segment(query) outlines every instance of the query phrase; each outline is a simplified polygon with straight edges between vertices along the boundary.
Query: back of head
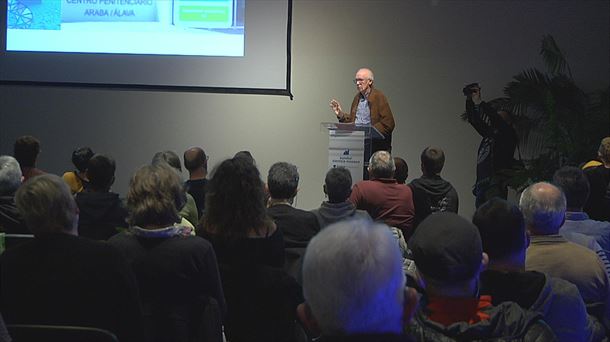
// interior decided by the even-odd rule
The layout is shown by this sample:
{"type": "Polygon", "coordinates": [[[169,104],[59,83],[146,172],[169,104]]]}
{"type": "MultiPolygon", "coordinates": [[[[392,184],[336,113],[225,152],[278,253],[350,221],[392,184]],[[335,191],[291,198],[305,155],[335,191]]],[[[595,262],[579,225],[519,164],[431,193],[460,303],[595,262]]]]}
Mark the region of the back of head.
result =
{"type": "Polygon", "coordinates": [[[495,259],[502,259],[523,252],[527,247],[524,218],[518,207],[500,198],[492,198],[477,209],[472,220],[474,224],[478,229],[482,241],[483,251],[488,254],[492,262],[495,259]]]}
{"type": "Polygon", "coordinates": [[[402,319],[405,282],[405,277],[402,268],[402,259],[398,247],[387,226],[361,220],[339,222],[326,228],[316,235],[308,245],[303,264],[303,286],[304,296],[323,333],[327,335],[345,335],[361,333],[399,333],[402,329],[402,319]]]}
{"type": "Polygon", "coordinates": [[[244,158],[249,161],[256,166],[256,162],[253,156],[250,151],[244,150],[245,151],[240,151],[235,154],[234,157],[235,158],[244,158]]]}
{"type": "Polygon", "coordinates": [[[35,167],[36,159],[40,151],[40,144],[39,140],[32,136],[27,135],[19,137],[15,142],[14,147],[14,157],[19,163],[21,167],[35,167]]]}
{"type": "Polygon", "coordinates": [[[212,176],[207,185],[206,194],[204,224],[205,230],[226,237],[236,236],[243,237],[247,235],[251,229],[257,230],[263,228],[267,222],[266,210],[264,200],[264,186],[257,168],[249,160],[242,158],[233,158],[222,161],[212,172],[212,176]]]}
{"type": "Polygon", "coordinates": [[[81,147],[72,152],[72,162],[76,168],[79,172],[83,172],[87,169],[89,160],[93,157],[94,154],[90,147],[81,147]]]}
{"type": "Polygon", "coordinates": [[[155,165],[146,165],[137,170],[131,179],[127,195],[127,203],[130,224],[145,228],[159,228],[167,226],[180,221],[179,208],[182,208],[186,200],[185,193],[183,189],[181,181],[174,169],[164,163],[160,163],[155,165]]]}
{"type": "Polygon", "coordinates": [[[566,198],[560,189],[550,183],[542,182],[531,185],[525,189],[520,197],[519,206],[524,216],[525,220],[526,226],[531,233],[537,235],[543,235],[556,234],[564,222],[566,209],[566,198]]]}
{"type": "Polygon", "coordinates": [[[579,211],[583,208],[589,196],[590,190],[589,182],[584,173],[580,168],[569,166],[565,166],[555,172],[553,176],[553,184],[560,188],[563,192],[566,198],[566,205],[568,210],[579,211]]]}
{"type": "Polygon", "coordinates": [[[336,167],[338,168],[333,168],[328,171],[325,178],[325,186],[328,197],[330,203],[341,203],[346,201],[351,194],[352,184],[352,178],[350,172],[346,168],[340,167],[336,167]]]}
{"type": "Polygon", "coordinates": [[[394,178],[395,167],[394,160],[389,152],[385,151],[377,151],[371,156],[369,164],[369,171],[371,178],[394,178]]]}
{"type": "Polygon", "coordinates": [[[95,190],[104,191],[108,191],[114,180],[116,166],[115,161],[110,157],[105,155],[95,154],[89,161],[89,165],[87,171],[87,176],[89,180],[89,186],[95,190]]]}
{"type": "Polygon", "coordinates": [[[435,175],[440,173],[444,167],[445,157],[443,150],[439,148],[435,147],[428,147],[423,150],[421,156],[421,160],[423,171],[426,175],[435,175]]]}
{"type": "Polygon", "coordinates": [[[22,172],[19,164],[16,159],[10,156],[0,156],[0,195],[5,196],[13,196],[21,184],[22,172]]]}
{"type": "Polygon", "coordinates": [[[18,189],[15,196],[16,205],[28,228],[36,235],[47,233],[71,233],[76,234],[76,226],[78,222],[77,206],[68,186],[59,176],[48,174],[33,177],[18,189]]]}
{"type": "Polygon", "coordinates": [[[405,184],[408,177],[408,166],[406,162],[403,158],[398,157],[394,157],[395,168],[394,177],[399,184],[405,184]]]}
{"type": "Polygon", "coordinates": [[[200,168],[207,170],[207,157],[203,149],[199,147],[192,147],[184,152],[183,158],[184,160],[184,165],[187,170],[191,172],[200,168]]]}
{"type": "Polygon", "coordinates": [[[271,198],[276,199],[291,199],[296,195],[299,179],[299,174],[295,165],[285,162],[278,162],[273,164],[269,170],[267,180],[267,184],[271,198]]]}
{"type": "Polygon", "coordinates": [[[600,146],[598,150],[598,155],[601,160],[607,165],[610,165],[610,137],[607,137],[603,138],[600,144],[600,146]]]}
{"type": "Polygon", "coordinates": [[[412,251],[414,260],[418,270],[427,281],[433,281],[437,284],[444,285],[452,285],[456,283],[473,280],[478,277],[481,266],[483,249],[480,236],[476,226],[467,220],[454,213],[448,212],[440,212],[429,216],[422,221],[409,241],[409,246],[412,251]]]}
{"type": "Polygon", "coordinates": [[[177,171],[182,172],[181,163],[179,157],[175,152],[171,151],[161,151],[163,152],[158,152],[154,155],[151,163],[154,165],[161,163],[165,163],[177,170],[177,171]]]}

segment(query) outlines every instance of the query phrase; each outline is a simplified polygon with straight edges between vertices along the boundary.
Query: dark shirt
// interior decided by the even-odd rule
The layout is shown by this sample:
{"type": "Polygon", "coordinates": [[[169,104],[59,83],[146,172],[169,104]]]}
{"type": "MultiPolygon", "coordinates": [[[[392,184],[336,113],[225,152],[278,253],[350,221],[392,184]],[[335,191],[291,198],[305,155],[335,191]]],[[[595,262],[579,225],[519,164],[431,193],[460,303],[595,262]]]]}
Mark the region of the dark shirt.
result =
{"type": "Polygon", "coordinates": [[[128,228],[127,220],[128,212],[118,194],[110,192],[94,192],[85,190],[76,194],[75,200],[79,208],[79,224],[78,228],[80,236],[98,240],[105,240],[118,233],[117,227],[128,228]]]}
{"type": "Polygon", "coordinates": [[[0,256],[0,308],[7,324],[36,324],[81,326],[105,329],[115,333],[120,341],[138,341],[142,340],[141,310],[135,277],[122,256],[115,248],[104,243],[64,234],[38,235],[34,240],[7,250],[0,256]]]}
{"type": "Polygon", "coordinates": [[[429,176],[424,175],[420,178],[415,179],[409,184],[413,188],[421,189],[426,196],[426,199],[428,203],[430,212],[451,212],[458,213],[459,203],[458,194],[452,185],[438,175],[429,176]]]}
{"type": "Polygon", "coordinates": [[[610,221],[610,168],[605,168],[603,164],[599,166],[587,168],[584,172],[590,184],[590,194],[583,211],[587,213],[591,219],[599,221],[610,221]]]}
{"type": "Polygon", "coordinates": [[[125,232],[110,238],[109,243],[123,252],[137,277],[143,305],[147,330],[152,331],[156,341],[190,341],[188,333],[201,324],[201,320],[204,300],[209,297],[213,297],[220,309],[221,317],[226,311],[225,300],[214,250],[209,242],[199,237],[191,236],[177,236],[162,238],[144,238],[125,232]]]}
{"type": "Polygon", "coordinates": [[[188,193],[192,195],[195,200],[198,212],[200,218],[204,216],[205,203],[205,199],[206,189],[208,181],[207,179],[197,179],[195,180],[188,180],[185,182],[186,190],[188,193]]]}
{"type": "Polygon", "coordinates": [[[306,247],[311,239],[320,229],[316,216],[311,212],[295,208],[287,204],[278,204],[267,209],[267,214],[275,221],[277,228],[283,233],[286,248],[299,247],[306,247]]]}

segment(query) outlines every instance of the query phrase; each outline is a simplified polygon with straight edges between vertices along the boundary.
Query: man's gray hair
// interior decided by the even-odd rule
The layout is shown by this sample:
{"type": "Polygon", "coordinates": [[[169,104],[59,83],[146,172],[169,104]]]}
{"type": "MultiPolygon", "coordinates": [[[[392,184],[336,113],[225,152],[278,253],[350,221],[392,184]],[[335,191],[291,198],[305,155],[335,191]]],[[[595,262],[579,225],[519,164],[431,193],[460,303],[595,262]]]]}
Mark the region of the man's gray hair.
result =
{"type": "Polygon", "coordinates": [[[324,229],[311,240],[305,254],[303,268],[303,287],[305,299],[323,334],[334,335],[341,335],[361,333],[371,333],[398,332],[402,331],[403,304],[406,281],[402,265],[402,258],[396,241],[387,226],[363,220],[338,222],[324,229]]]}
{"type": "Polygon", "coordinates": [[[22,174],[19,163],[14,157],[4,155],[0,157],[0,195],[5,196],[13,196],[21,184],[22,174]]]}
{"type": "Polygon", "coordinates": [[[542,234],[554,234],[558,232],[564,221],[566,209],[566,198],[562,191],[557,187],[547,182],[540,182],[531,185],[524,190],[520,198],[519,205],[525,219],[526,226],[535,233],[542,234]]]}
{"type": "Polygon", "coordinates": [[[71,231],[76,228],[77,220],[77,206],[68,186],[60,177],[50,174],[44,174],[32,178],[23,184],[16,193],[15,198],[16,205],[19,212],[23,217],[27,227],[36,235],[43,233],[66,233],[71,231]]]}
{"type": "Polygon", "coordinates": [[[395,165],[394,160],[389,152],[385,151],[376,151],[371,157],[369,162],[370,174],[371,178],[394,178],[395,165]]]}
{"type": "Polygon", "coordinates": [[[286,162],[277,162],[270,167],[267,179],[267,184],[271,198],[276,199],[291,199],[295,196],[298,186],[299,178],[299,174],[296,166],[286,162]]]}

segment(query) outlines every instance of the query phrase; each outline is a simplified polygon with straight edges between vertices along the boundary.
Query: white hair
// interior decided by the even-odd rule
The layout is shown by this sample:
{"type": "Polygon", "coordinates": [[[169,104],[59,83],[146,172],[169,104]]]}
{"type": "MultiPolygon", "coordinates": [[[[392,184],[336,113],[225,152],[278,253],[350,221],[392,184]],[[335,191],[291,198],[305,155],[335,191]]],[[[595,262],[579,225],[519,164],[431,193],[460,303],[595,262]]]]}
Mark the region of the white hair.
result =
{"type": "Polygon", "coordinates": [[[547,182],[540,182],[531,185],[523,191],[519,202],[519,206],[524,216],[526,225],[531,229],[538,233],[551,234],[556,234],[564,221],[566,209],[566,198],[562,191],[557,187],[547,182]]]}
{"type": "Polygon", "coordinates": [[[19,163],[14,157],[5,155],[0,157],[0,195],[13,195],[17,190],[21,184],[22,172],[19,163]]]}
{"type": "Polygon", "coordinates": [[[386,151],[381,150],[376,152],[369,158],[369,165],[371,176],[371,178],[393,178],[394,173],[396,168],[395,165],[394,160],[390,153],[386,151]]]}
{"type": "Polygon", "coordinates": [[[366,67],[363,67],[358,70],[358,71],[362,70],[366,70],[369,75],[368,78],[372,81],[374,81],[374,74],[372,70],[366,67]]]}
{"type": "Polygon", "coordinates": [[[311,240],[304,257],[303,274],[303,284],[304,296],[323,334],[340,335],[363,333],[398,333],[402,331],[403,304],[406,280],[402,266],[401,254],[395,240],[387,226],[363,220],[338,222],[324,229],[311,240]]]}

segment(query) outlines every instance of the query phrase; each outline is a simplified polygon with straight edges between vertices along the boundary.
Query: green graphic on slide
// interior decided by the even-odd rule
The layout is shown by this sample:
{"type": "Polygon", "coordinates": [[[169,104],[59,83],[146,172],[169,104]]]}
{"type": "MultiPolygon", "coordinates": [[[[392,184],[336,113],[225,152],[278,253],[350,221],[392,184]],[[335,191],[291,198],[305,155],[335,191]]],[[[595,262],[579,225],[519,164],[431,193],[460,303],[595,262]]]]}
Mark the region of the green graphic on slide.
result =
{"type": "Polygon", "coordinates": [[[179,16],[180,21],[187,22],[214,23],[219,23],[226,22],[230,21],[230,12],[228,6],[181,6],[179,16]]]}

